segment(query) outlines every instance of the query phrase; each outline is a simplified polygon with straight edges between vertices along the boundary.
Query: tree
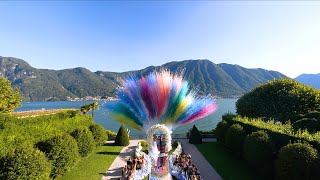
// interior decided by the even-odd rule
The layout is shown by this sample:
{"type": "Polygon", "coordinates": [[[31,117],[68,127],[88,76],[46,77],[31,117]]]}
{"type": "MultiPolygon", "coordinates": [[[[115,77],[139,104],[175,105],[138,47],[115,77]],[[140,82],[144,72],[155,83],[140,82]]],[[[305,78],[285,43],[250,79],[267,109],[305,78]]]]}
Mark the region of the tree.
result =
{"type": "Polygon", "coordinates": [[[81,105],[80,110],[83,114],[83,115],[87,115],[87,114],[90,110],[90,106],[91,105],[87,104],[82,106],[81,105]]]}
{"type": "Polygon", "coordinates": [[[2,77],[0,77],[0,113],[3,112],[11,112],[18,107],[22,106],[21,105],[22,97],[17,89],[13,89],[11,86],[11,83],[6,78],[2,77]]]}
{"type": "Polygon", "coordinates": [[[189,139],[189,143],[194,144],[201,144],[202,142],[202,137],[199,131],[195,125],[194,125],[190,133],[189,139]]]}
{"type": "Polygon", "coordinates": [[[95,102],[90,104],[90,109],[92,112],[92,119],[94,119],[94,110],[99,109],[99,105],[98,102],[95,102]]]}
{"type": "Polygon", "coordinates": [[[129,144],[129,136],[127,131],[125,127],[123,126],[125,125],[121,125],[121,127],[120,127],[115,140],[115,145],[122,146],[128,146],[129,144]]]}
{"type": "Polygon", "coordinates": [[[285,78],[287,79],[275,80],[271,81],[256,88],[252,91],[239,98],[236,104],[237,113],[240,115],[254,118],[258,117],[262,117],[267,119],[272,118],[279,121],[284,122],[290,120],[293,122],[297,120],[301,114],[303,115],[320,108],[320,91],[306,85],[300,83],[291,79],[285,78]]]}

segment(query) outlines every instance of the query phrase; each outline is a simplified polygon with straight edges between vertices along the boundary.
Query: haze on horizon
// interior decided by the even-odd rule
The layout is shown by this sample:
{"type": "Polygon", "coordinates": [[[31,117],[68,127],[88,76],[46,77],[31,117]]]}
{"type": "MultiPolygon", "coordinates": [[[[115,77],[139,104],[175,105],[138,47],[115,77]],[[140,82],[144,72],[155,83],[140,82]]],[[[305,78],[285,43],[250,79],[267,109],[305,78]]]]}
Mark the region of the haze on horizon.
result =
{"type": "Polygon", "coordinates": [[[25,60],[35,68],[56,69],[63,69],[77,67],[84,67],[94,71],[98,70],[119,72],[144,68],[151,65],[159,65],[172,61],[178,61],[190,59],[208,59],[216,63],[222,63],[237,64],[247,68],[261,68],[278,71],[293,78],[303,73],[320,73],[320,2],[312,1],[307,2],[287,1],[283,2],[269,1],[250,2],[240,1],[235,2],[209,1],[194,2],[190,1],[162,2],[83,2],[11,2],[0,2],[0,7],[3,14],[0,18],[0,56],[18,57],[25,60]]]}

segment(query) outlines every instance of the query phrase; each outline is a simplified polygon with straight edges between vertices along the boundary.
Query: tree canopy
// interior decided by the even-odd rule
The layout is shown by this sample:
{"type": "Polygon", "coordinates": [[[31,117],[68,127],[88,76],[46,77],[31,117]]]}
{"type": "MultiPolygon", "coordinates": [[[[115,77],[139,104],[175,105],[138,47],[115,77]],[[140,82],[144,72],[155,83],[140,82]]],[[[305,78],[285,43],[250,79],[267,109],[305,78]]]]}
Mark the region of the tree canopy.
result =
{"type": "Polygon", "coordinates": [[[308,113],[308,112],[316,110],[320,108],[320,91],[306,85],[300,83],[291,79],[286,78],[279,80],[274,80],[262,85],[257,87],[252,91],[242,96],[236,103],[236,108],[239,115],[250,117],[263,117],[268,119],[271,118],[284,122],[289,120],[294,121],[300,116],[308,113]]]}
{"type": "Polygon", "coordinates": [[[13,89],[11,86],[11,82],[6,79],[7,78],[1,77],[0,78],[0,113],[3,112],[10,112],[14,110],[16,108],[20,106],[21,106],[22,97],[17,89],[13,89]]]}

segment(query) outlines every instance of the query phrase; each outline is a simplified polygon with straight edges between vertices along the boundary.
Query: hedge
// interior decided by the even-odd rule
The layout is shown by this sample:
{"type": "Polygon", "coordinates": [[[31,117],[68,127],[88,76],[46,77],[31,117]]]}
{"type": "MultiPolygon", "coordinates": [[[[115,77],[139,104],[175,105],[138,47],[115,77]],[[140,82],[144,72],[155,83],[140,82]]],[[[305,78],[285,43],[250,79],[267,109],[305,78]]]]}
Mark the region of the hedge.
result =
{"type": "Polygon", "coordinates": [[[25,146],[18,147],[13,151],[15,152],[10,154],[0,159],[0,179],[13,180],[38,179],[49,179],[51,168],[50,170],[51,165],[46,158],[44,153],[37,149],[36,149],[29,145],[25,146]]]}
{"type": "Polygon", "coordinates": [[[304,143],[295,143],[293,144],[289,144],[280,149],[278,158],[276,162],[276,179],[283,180],[301,180],[320,179],[320,177],[316,175],[316,171],[320,171],[314,167],[319,158],[317,150],[308,144],[304,143]]]}
{"type": "Polygon", "coordinates": [[[95,149],[95,145],[96,145],[92,134],[90,130],[87,127],[83,126],[78,128],[70,134],[77,142],[78,148],[79,153],[81,157],[86,157],[95,149]]]}
{"type": "Polygon", "coordinates": [[[241,154],[243,151],[243,143],[246,136],[246,133],[243,127],[239,124],[232,124],[234,125],[230,126],[227,132],[225,142],[227,147],[229,147],[232,151],[238,155],[242,155],[241,154]]]}
{"type": "Polygon", "coordinates": [[[229,123],[228,123],[224,120],[222,120],[222,121],[218,123],[215,130],[217,141],[224,143],[225,143],[225,138],[227,131],[230,126],[229,123]]]}
{"type": "Polygon", "coordinates": [[[269,136],[266,132],[262,131],[257,131],[259,132],[254,132],[251,134],[247,135],[245,139],[243,148],[244,154],[244,159],[249,162],[252,166],[259,170],[259,171],[267,174],[273,171],[273,161],[274,157],[273,146],[271,140],[269,136]]]}
{"type": "Polygon", "coordinates": [[[65,134],[61,135],[58,135],[53,138],[43,142],[38,143],[37,146],[40,150],[44,152],[51,163],[52,165],[51,178],[55,178],[63,175],[73,167],[79,158],[78,148],[77,143],[69,134],[65,134]]]}
{"type": "Polygon", "coordinates": [[[320,120],[318,120],[314,118],[304,118],[302,119],[301,119],[292,124],[293,128],[296,130],[302,129],[303,130],[307,130],[309,132],[313,133],[319,131],[320,131],[320,120]]]}
{"type": "Polygon", "coordinates": [[[320,149],[320,132],[319,132],[312,134],[307,131],[295,131],[292,127],[290,123],[283,124],[275,122],[276,121],[270,121],[266,122],[261,119],[252,119],[238,116],[234,118],[228,123],[233,124],[239,124],[244,127],[245,131],[250,134],[250,133],[262,130],[268,133],[268,134],[272,140],[273,145],[274,143],[275,151],[277,152],[284,146],[291,142],[304,141],[308,142],[310,144],[319,151],[320,149]]]}
{"type": "Polygon", "coordinates": [[[108,139],[108,135],[105,131],[105,130],[101,125],[97,124],[93,124],[89,126],[89,128],[94,138],[96,145],[96,146],[100,146],[104,144],[105,144],[108,139]]]}

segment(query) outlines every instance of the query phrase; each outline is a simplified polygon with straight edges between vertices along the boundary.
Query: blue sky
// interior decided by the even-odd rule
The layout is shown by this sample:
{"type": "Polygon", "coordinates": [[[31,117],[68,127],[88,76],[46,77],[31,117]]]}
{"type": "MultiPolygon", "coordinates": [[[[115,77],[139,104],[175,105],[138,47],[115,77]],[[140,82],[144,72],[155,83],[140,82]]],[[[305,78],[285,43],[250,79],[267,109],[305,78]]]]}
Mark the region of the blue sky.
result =
{"type": "Polygon", "coordinates": [[[22,58],[35,68],[60,69],[79,67],[84,67],[94,71],[100,70],[107,71],[123,71],[139,69],[152,65],[159,65],[172,61],[179,61],[189,59],[208,59],[216,63],[224,63],[237,64],[249,68],[261,68],[279,71],[290,77],[295,77],[302,73],[320,73],[320,2],[313,1],[305,2],[287,1],[281,2],[269,1],[271,2],[261,1],[256,2],[248,1],[225,2],[221,1],[202,1],[148,2],[144,1],[136,2],[131,1],[115,2],[87,2],[83,1],[77,2],[70,1],[66,2],[9,2],[0,2],[1,15],[0,20],[0,56],[6,56],[22,58]]]}

